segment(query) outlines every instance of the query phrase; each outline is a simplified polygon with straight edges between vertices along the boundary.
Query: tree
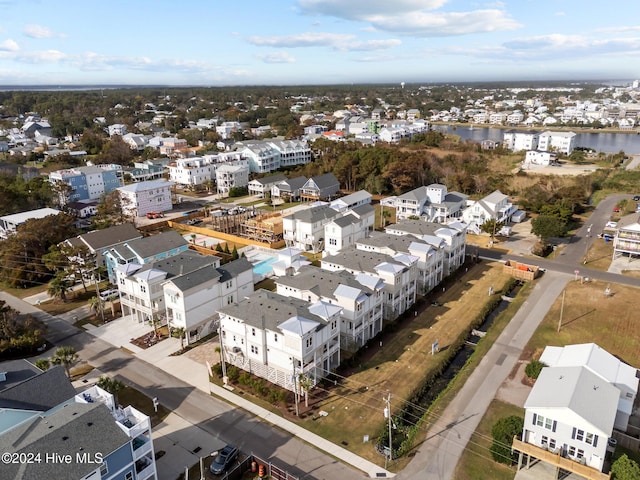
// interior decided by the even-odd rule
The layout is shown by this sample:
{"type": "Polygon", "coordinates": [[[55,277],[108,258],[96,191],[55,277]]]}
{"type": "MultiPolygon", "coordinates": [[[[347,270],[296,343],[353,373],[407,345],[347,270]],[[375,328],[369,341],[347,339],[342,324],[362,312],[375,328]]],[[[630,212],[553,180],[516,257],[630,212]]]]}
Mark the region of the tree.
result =
{"type": "Polygon", "coordinates": [[[104,324],[104,301],[100,297],[96,295],[91,297],[88,301],[88,305],[91,312],[95,312],[96,314],[100,313],[103,322],[104,324]]]}
{"type": "Polygon", "coordinates": [[[57,274],[49,283],[47,291],[48,295],[54,298],[62,300],[63,302],[67,301],[66,293],[70,290],[69,282],[62,276],[64,272],[61,274],[57,274]]]}
{"type": "Polygon", "coordinates": [[[511,452],[511,448],[514,436],[521,434],[523,429],[524,421],[522,417],[513,415],[508,417],[504,417],[500,419],[493,425],[491,433],[493,438],[493,442],[490,449],[493,459],[497,462],[511,465],[516,458],[511,452]]]}
{"type": "Polygon", "coordinates": [[[491,240],[493,241],[496,234],[504,226],[504,222],[499,222],[492,218],[486,220],[481,226],[480,228],[482,232],[487,233],[491,236],[491,240]]]}
{"type": "Polygon", "coordinates": [[[540,215],[537,217],[532,219],[531,224],[532,225],[531,232],[539,237],[542,243],[546,244],[548,239],[552,237],[559,237],[563,235],[567,232],[567,224],[560,219],[559,217],[546,215],[540,215]]]}
{"type": "Polygon", "coordinates": [[[54,365],[63,365],[66,371],[67,375],[69,379],[71,378],[70,371],[72,365],[78,361],[79,357],[74,348],[70,346],[63,346],[56,349],[50,362],[54,365]]]}
{"type": "Polygon", "coordinates": [[[308,407],[308,399],[309,393],[313,385],[313,381],[312,378],[305,374],[301,374],[298,381],[300,386],[303,390],[305,394],[305,407],[309,408],[308,407]]]}
{"type": "Polygon", "coordinates": [[[40,358],[35,361],[34,364],[36,367],[43,371],[45,371],[49,369],[51,364],[50,360],[45,358],[40,358]]]}
{"type": "Polygon", "coordinates": [[[631,459],[630,460],[626,454],[624,454],[612,463],[611,470],[612,480],[640,480],[640,467],[637,462],[631,459]]]}
{"type": "Polygon", "coordinates": [[[179,338],[181,343],[181,350],[185,349],[184,348],[185,333],[185,328],[183,327],[173,327],[172,330],[172,336],[179,338]]]}
{"type": "Polygon", "coordinates": [[[114,400],[117,405],[118,402],[118,392],[124,389],[125,387],[124,383],[116,379],[105,376],[101,376],[96,383],[97,386],[110,393],[114,396],[114,400]]]}

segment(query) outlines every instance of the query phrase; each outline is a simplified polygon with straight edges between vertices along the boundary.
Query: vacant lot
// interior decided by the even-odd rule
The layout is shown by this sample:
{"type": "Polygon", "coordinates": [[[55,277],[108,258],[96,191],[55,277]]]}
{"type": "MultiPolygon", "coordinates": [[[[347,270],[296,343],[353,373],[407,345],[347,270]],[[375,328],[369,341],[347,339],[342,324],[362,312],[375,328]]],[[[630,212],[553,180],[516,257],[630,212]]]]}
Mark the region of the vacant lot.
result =
{"type": "Polygon", "coordinates": [[[384,458],[376,453],[374,447],[375,439],[385,424],[383,413],[385,396],[390,392],[392,409],[395,413],[428,373],[439,367],[443,355],[431,355],[431,346],[437,339],[441,350],[448,348],[475,318],[483,305],[489,300],[488,291],[491,285],[497,293],[510,278],[503,274],[501,263],[481,263],[468,268],[468,273],[463,266],[460,279],[450,282],[444,293],[441,289],[436,292],[441,306],[433,306],[428,302],[418,309],[418,315],[412,310],[407,317],[398,324],[394,331],[387,334],[382,338],[382,347],[378,344],[369,348],[376,351],[365,351],[347,378],[342,379],[338,385],[328,390],[315,389],[316,395],[323,394],[324,398],[316,404],[315,419],[308,418],[303,421],[304,427],[374,462],[384,465],[384,458]],[[366,434],[372,441],[367,443],[362,442],[366,434]],[[326,411],[329,416],[318,416],[319,411],[326,411]]]}

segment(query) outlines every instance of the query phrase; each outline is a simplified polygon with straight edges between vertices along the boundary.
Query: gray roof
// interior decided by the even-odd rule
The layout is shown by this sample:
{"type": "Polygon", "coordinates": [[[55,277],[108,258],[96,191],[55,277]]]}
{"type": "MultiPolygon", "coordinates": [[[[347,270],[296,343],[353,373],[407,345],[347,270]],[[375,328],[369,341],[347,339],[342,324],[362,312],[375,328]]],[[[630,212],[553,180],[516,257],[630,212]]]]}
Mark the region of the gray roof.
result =
{"type": "Polygon", "coordinates": [[[428,243],[412,236],[401,236],[378,232],[372,232],[371,236],[357,240],[356,244],[367,245],[380,248],[385,247],[391,248],[395,252],[409,253],[409,248],[411,244],[416,244],[416,243],[428,245],[428,243]]]}
{"type": "Polygon", "coordinates": [[[397,197],[399,201],[400,200],[414,200],[419,201],[423,199],[427,198],[427,186],[422,186],[416,188],[397,197]]]}
{"type": "Polygon", "coordinates": [[[297,289],[311,291],[320,296],[327,298],[335,298],[334,293],[339,285],[344,285],[361,290],[365,293],[370,294],[373,290],[357,281],[354,275],[346,271],[332,271],[324,270],[318,267],[310,266],[302,266],[295,276],[286,276],[280,277],[276,280],[276,284],[293,287],[297,289]]]}
{"type": "MultiPolygon", "coordinates": [[[[453,206],[462,202],[466,201],[469,196],[458,192],[450,192],[445,195],[444,202],[440,205],[453,206]]],[[[433,204],[436,205],[438,204],[433,204]]]]}
{"type": "Polygon", "coordinates": [[[43,372],[30,362],[24,359],[5,361],[0,364],[0,372],[6,373],[6,380],[0,383],[0,392],[27,379],[43,372]]]}
{"type": "Polygon", "coordinates": [[[318,323],[318,328],[322,328],[328,323],[322,318],[309,312],[310,304],[305,301],[280,295],[266,290],[261,289],[254,292],[249,296],[238,304],[225,307],[219,310],[220,313],[241,319],[248,325],[275,331],[280,330],[278,325],[294,317],[301,317],[318,323]]]}
{"type": "Polygon", "coordinates": [[[158,270],[167,273],[169,278],[181,276],[194,271],[204,266],[217,263],[218,258],[214,256],[205,256],[190,250],[188,250],[176,255],[171,256],[161,260],[157,260],[146,264],[136,271],[134,275],[138,275],[148,270],[158,270]]]}
{"type": "Polygon", "coordinates": [[[431,222],[427,222],[419,220],[404,220],[394,224],[388,225],[385,229],[400,231],[418,236],[427,235],[436,236],[436,231],[444,227],[442,224],[431,222]]]}
{"type": "Polygon", "coordinates": [[[354,223],[360,222],[359,221],[359,219],[353,215],[349,214],[347,214],[332,221],[336,224],[341,227],[345,227],[354,223]]]}
{"type": "Polygon", "coordinates": [[[359,250],[354,246],[350,246],[341,250],[338,254],[327,256],[321,259],[322,263],[330,263],[338,265],[350,270],[362,272],[376,273],[375,267],[385,262],[396,263],[390,255],[375,252],[359,250]]]}
{"type": "Polygon", "coordinates": [[[294,191],[300,189],[308,180],[308,178],[304,176],[300,176],[295,178],[282,181],[278,183],[278,188],[281,190],[290,191],[294,191]]]}
{"type": "Polygon", "coordinates": [[[360,216],[366,215],[375,212],[375,208],[373,205],[369,204],[365,204],[351,208],[351,211],[356,214],[360,216]]]}
{"type": "Polygon", "coordinates": [[[165,180],[164,178],[159,180],[153,180],[133,183],[122,187],[118,187],[118,191],[137,192],[143,192],[154,189],[159,188],[169,187],[173,186],[175,182],[165,180]]]}
{"type": "Polygon", "coordinates": [[[159,234],[130,241],[127,244],[128,248],[137,254],[140,258],[147,258],[165,252],[188,245],[188,243],[180,234],[173,230],[169,230],[159,234]]]}
{"type": "Polygon", "coordinates": [[[107,247],[133,240],[138,238],[142,238],[142,234],[135,228],[133,224],[125,223],[125,224],[113,226],[102,230],[97,230],[78,236],[94,251],[107,247]]]}
{"type": "Polygon", "coordinates": [[[64,367],[60,366],[55,366],[46,371],[31,377],[4,390],[0,391],[0,408],[7,408],[29,410],[46,411],[64,402],[75,395],[75,390],[72,386],[66,375],[64,367]]]}
{"type": "Polygon", "coordinates": [[[322,190],[322,189],[337,185],[339,186],[339,181],[332,172],[330,172],[325,174],[313,177],[309,180],[312,180],[318,188],[322,190]]]}
{"type": "Polygon", "coordinates": [[[76,453],[85,452],[92,458],[97,452],[107,456],[130,441],[129,437],[116,425],[115,420],[106,406],[100,403],[85,404],[72,402],[46,416],[39,416],[4,433],[0,438],[4,451],[15,453],[54,452],[61,455],[71,455],[74,460],[69,463],[42,462],[22,465],[14,464],[3,466],[2,478],[29,479],[61,479],[82,478],[96,469],[98,465],[75,461],[76,453]]]}
{"type": "Polygon", "coordinates": [[[255,179],[253,181],[257,182],[263,185],[274,184],[275,184],[281,181],[286,180],[287,177],[283,174],[279,173],[281,174],[277,174],[261,178],[255,179]]]}
{"type": "Polygon", "coordinates": [[[341,214],[328,205],[318,205],[298,211],[286,217],[288,218],[308,223],[314,223],[325,220],[330,220],[341,214]]]}
{"type": "Polygon", "coordinates": [[[627,227],[631,225],[636,225],[640,223],[640,213],[635,213],[624,216],[617,223],[617,227],[618,229],[627,227]]]}
{"type": "Polygon", "coordinates": [[[171,280],[174,285],[182,291],[185,291],[203,284],[209,281],[217,278],[220,283],[236,278],[242,273],[253,268],[252,264],[245,258],[240,258],[222,266],[215,268],[210,264],[176,277],[171,280]]]}

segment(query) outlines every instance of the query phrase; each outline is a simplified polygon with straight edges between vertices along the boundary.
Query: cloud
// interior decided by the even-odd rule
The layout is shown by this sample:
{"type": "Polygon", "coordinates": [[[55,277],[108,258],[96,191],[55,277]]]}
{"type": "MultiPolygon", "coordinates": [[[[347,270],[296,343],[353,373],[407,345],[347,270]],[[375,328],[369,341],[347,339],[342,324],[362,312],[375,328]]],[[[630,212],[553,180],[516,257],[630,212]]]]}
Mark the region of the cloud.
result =
{"type": "Polygon", "coordinates": [[[23,32],[26,36],[37,39],[54,38],[63,38],[67,36],[65,34],[57,33],[46,27],[34,24],[24,26],[23,32]]]}
{"type": "Polygon", "coordinates": [[[273,64],[276,63],[295,63],[296,59],[290,55],[286,52],[271,52],[273,53],[255,55],[265,63],[273,64]]]}
{"type": "Polygon", "coordinates": [[[439,12],[435,11],[446,4],[448,0],[352,0],[348,1],[338,0],[298,0],[298,7],[302,13],[330,16],[346,20],[366,22],[377,30],[418,37],[434,37],[460,35],[517,29],[521,26],[504,11],[504,4],[499,1],[492,3],[493,8],[461,12],[439,12]]]}
{"type": "Polygon", "coordinates": [[[14,52],[19,50],[20,49],[18,45],[15,41],[11,39],[8,39],[0,43],[0,51],[14,52]]]}
{"type": "Polygon", "coordinates": [[[254,45],[263,46],[291,48],[324,46],[340,44],[352,40],[356,37],[351,34],[321,33],[312,33],[314,32],[295,35],[265,37],[253,36],[248,38],[248,42],[254,45]]]}
{"type": "Polygon", "coordinates": [[[20,52],[13,56],[15,60],[23,63],[34,64],[52,63],[64,61],[70,58],[65,54],[57,50],[46,50],[42,51],[20,52]]]}
{"type": "Polygon", "coordinates": [[[371,15],[395,15],[403,13],[408,13],[425,10],[433,10],[439,8],[445,4],[448,0],[350,0],[298,0],[298,6],[301,12],[305,14],[312,15],[316,14],[330,16],[350,20],[367,21],[367,17],[371,15]]]}
{"type": "Polygon", "coordinates": [[[383,50],[399,46],[402,42],[397,39],[389,39],[385,40],[374,40],[359,42],[351,42],[341,45],[336,45],[333,47],[337,50],[346,51],[368,51],[383,50]]]}
{"type": "Polygon", "coordinates": [[[640,32],[640,25],[635,26],[622,26],[603,28],[596,29],[595,32],[609,34],[616,34],[635,33],[640,32]]]}

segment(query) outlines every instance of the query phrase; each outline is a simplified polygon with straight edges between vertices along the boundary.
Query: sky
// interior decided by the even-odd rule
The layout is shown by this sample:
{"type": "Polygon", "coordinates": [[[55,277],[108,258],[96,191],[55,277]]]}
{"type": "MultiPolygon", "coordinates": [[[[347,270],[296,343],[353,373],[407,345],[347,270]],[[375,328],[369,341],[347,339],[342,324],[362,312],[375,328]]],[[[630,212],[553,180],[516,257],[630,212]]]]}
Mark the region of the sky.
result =
{"type": "Polygon", "coordinates": [[[125,0],[0,0],[0,85],[200,85],[204,86],[336,84],[355,83],[411,83],[537,80],[611,80],[640,78],[640,2],[636,0],[597,1],[593,0],[317,0],[125,0]]]}

